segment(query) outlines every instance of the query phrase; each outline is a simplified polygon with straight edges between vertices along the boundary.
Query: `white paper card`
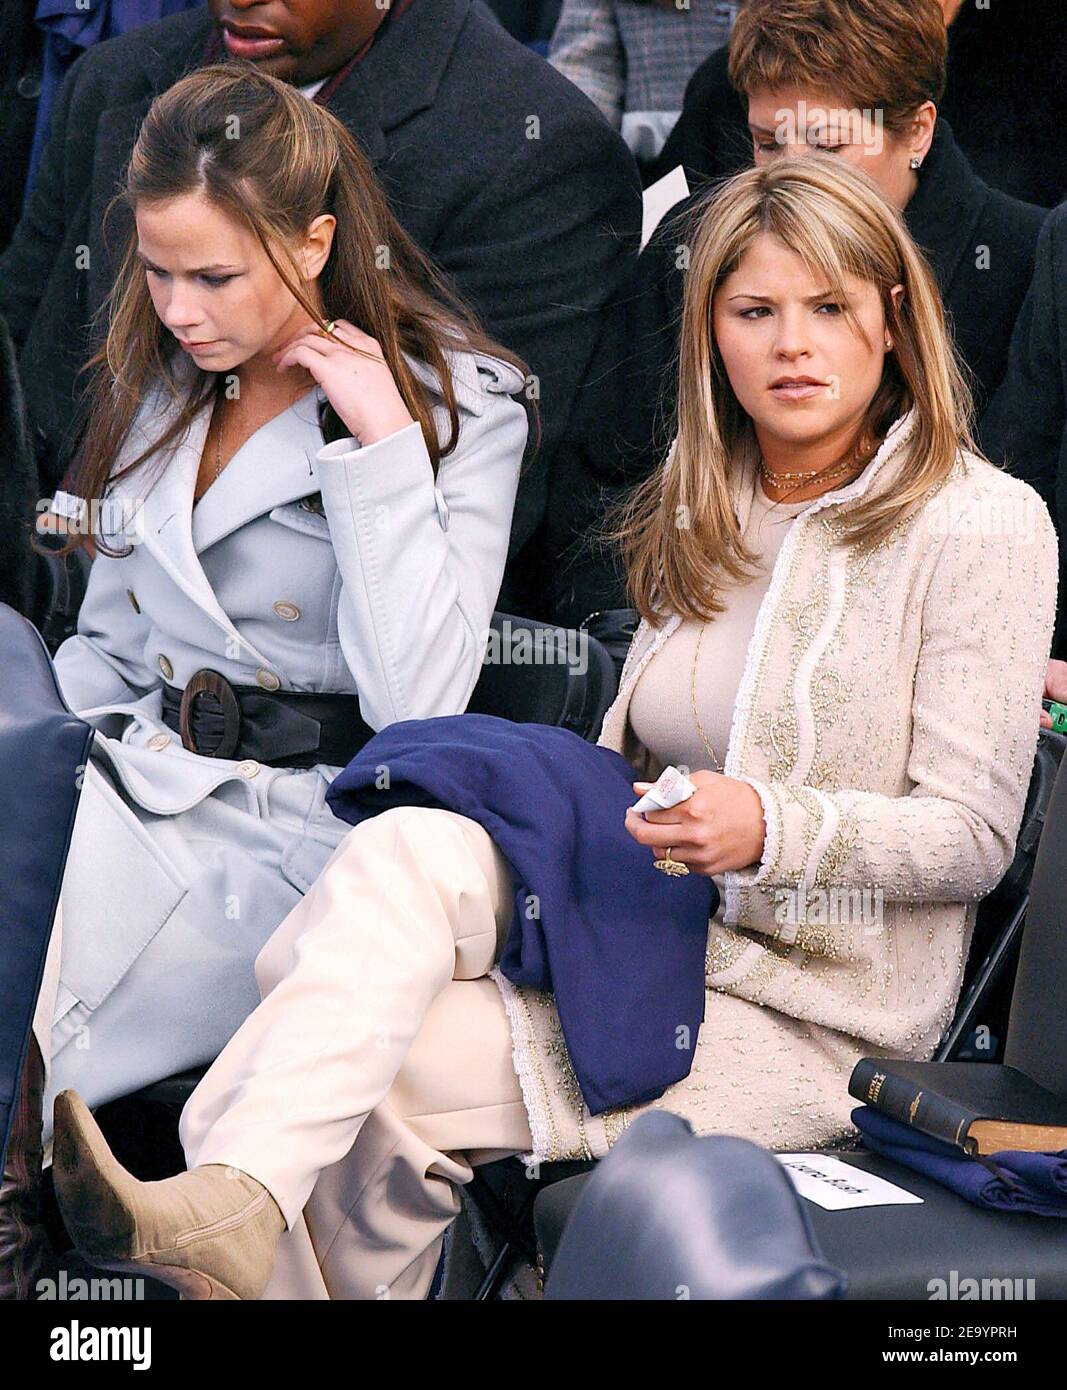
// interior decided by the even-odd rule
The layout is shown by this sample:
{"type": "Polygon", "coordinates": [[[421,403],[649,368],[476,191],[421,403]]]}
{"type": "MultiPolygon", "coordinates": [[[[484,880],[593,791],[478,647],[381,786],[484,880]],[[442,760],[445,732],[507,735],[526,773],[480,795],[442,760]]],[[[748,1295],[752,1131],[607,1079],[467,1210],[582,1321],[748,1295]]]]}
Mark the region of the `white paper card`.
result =
{"type": "Polygon", "coordinates": [[[646,792],[631,809],[636,812],[641,813],[652,810],[669,809],[691,798],[696,792],[696,786],[673,765],[668,765],[654,784],[637,783],[633,785],[647,787],[646,792]]]}
{"type": "Polygon", "coordinates": [[[785,1168],[798,1194],[827,1210],[840,1210],[858,1207],[923,1203],[922,1198],[876,1175],[845,1163],[840,1158],[818,1153],[775,1154],[785,1168]]]}
{"type": "Polygon", "coordinates": [[[643,194],[643,212],[641,250],[645,247],[659,223],[670,210],[690,194],[683,166],[679,165],[647,188],[643,194]]]}

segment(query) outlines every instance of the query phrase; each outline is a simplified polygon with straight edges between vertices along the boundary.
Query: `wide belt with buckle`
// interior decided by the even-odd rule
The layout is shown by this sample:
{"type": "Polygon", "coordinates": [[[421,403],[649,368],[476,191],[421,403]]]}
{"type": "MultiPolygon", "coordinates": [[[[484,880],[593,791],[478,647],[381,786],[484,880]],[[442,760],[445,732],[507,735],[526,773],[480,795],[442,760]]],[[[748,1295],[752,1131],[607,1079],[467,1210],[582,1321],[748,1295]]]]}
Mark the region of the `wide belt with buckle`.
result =
{"type": "Polygon", "coordinates": [[[360,714],[358,698],[350,694],[323,694],[281,691],[269,693],[256,686],[234,686],[219,673],[205,668],[194,674],[183,691],[164,683],[162,690],[162,715],[164,723],[181,735],[182,744],[188,750],[207,757],[256,760],[272,766],[309,767],[319,764],[343,767],[375,733],[360,714]]]}

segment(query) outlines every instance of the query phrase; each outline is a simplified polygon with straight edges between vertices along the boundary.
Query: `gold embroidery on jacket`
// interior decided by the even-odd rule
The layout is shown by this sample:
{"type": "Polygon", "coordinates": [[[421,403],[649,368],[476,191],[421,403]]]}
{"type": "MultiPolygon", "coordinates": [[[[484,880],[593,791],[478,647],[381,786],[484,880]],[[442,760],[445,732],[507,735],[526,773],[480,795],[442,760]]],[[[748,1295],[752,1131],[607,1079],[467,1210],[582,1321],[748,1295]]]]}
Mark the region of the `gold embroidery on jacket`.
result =
{"type": "Polygon", "coordinates": [[[815,876],[815,885],[826,889],[846,882],[845,866],[854,851],[858,835],[858,826],[854,816],[849,813],[844,813],[842,819],[830,840],[829,844],[818,865],[815,876]]]}

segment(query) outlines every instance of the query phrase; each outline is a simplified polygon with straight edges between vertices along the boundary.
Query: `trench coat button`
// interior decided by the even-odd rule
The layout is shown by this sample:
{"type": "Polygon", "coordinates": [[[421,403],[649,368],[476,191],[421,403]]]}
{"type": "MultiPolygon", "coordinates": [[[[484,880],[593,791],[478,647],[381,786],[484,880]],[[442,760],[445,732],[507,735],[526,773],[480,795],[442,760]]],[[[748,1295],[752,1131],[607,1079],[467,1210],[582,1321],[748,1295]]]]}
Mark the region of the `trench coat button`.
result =
{"type": "Polygon", "coordinates": [[[256,673],[256,682],[260,687],[269,691],[274,691],[279,689],[281,683],[279,677],[271,671],[261,668],[256,673]]]}
{"type": "Polygon", "coordinates": [[[236,769],[237,773],[243,777],[250,779],[255,777],[260,770],[260,762],[253,760],[246,760],[237,764],[236,769]]]}
{"type": "Polygon", "coordinates": [[[158,662],[160,670],[166,679],[171,679],[174,673],[172,665],[168,658],[164,655],[160,655],[158,662]]]}
{"type": "Polygon", "coordinates": [[[286,601],[278,600],[273,603],[272,607],[275,614],[280,618],[289,622],[297,620],[300,616],[300,610],[295,604],[286,601]]]}
{"type": "Polygon", "coordinates": [[[151,736],[146,743],[146,747],[154,751],[159,751],[168,746],[171,742],[171,736],[165,733],[160,732],[151,736]]]}
{"type": "Polygon", "coordinates": [[[141,610],[139,603],[133,590],[131,589],[127,589],[126,594],[131,606],[136,613],[140,614],[141,610]]]}

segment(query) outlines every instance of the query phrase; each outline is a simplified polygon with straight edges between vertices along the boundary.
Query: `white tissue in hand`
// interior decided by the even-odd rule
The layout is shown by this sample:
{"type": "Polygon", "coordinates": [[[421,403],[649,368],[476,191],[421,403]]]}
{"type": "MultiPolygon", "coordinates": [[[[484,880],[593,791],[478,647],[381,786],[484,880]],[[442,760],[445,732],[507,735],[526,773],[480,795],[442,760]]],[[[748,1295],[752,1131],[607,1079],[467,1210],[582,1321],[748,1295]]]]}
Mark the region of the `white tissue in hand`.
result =
{"type": "Polygon", "coordinates": [[[657,809],[668,809],[690,798],[697,789],[693,783],[674,766],[668,766],[660,775],[658,779],[641,798],[632,809],[639,813],[657,809]]]}

